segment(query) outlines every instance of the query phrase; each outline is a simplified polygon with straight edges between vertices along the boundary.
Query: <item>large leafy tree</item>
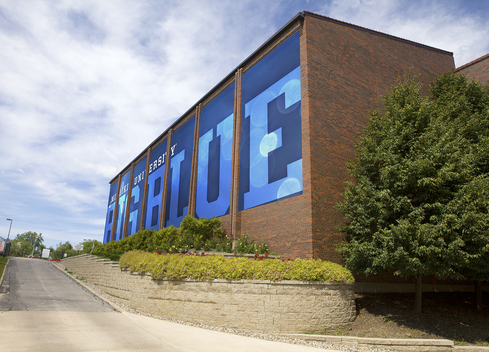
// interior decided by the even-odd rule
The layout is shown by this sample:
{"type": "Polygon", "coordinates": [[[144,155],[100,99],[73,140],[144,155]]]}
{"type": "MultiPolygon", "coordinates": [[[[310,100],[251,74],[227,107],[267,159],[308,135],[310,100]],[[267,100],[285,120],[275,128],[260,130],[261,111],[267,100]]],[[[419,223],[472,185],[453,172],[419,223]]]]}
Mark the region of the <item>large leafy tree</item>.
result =
{"type": "Polygon", "coordinates": [[[462,279],[470,275],[474,279],[487,280],[489,271],[489,109],[489,87],[475,82],[468,82],[464,76],[448,73],[434,80],[430,87],[430,97],[421,96],[419,83],[411,76],[404,77],[383,99],[383,109],[374,111],[364,134],[359,139],[356,147],[357,155],[348,165],[353,181],[348,183],[340,209],[347,220],[341,229],[347,239],[338,248],[348,268],[368,275],[391,270],[397,275],[415,279],[416,285],[415,311],[421,312],[421,288],[423,276],[433,274],[439,278],[462,279]]]}
{"type": "Polygon", "coordinates": [[[24,233],[15,235],[17,236],[12,241],[11,250],[10,254],[13,256],[21,256],[25,255],[34,254],[34,250],[42,249],[44,240],[41,234],[35,232],[29,231],[24,233]]]}
{"type": "Polygon", "coordinates": [[[20,234],[19,236],[18,234],[16,238],[12,240],[12,242],[10,250],[10,255],[13,256],[23,256],[31,254],[32,250],[32,244],[28,241],[22,238],[19,238],[20,234]]]}
{"type": "Polygon", "coordinates": [[[82,242],[83,248],[82,253],[89,254],[87,253],[92,253],[93,250],[97,247],[102,245],[103,244],[99,241],[94,239],[95,240],[89,239],[84,239],[83,244],[82,242]]]}
{"type": "Polygon", "coordinates": [[[56,249],[50,248],[51,250],[51,255],[53,259],[58,260],[63,259],[65,253],[69,254],[71,253],[75,254],[76,252],[73,248],[73,247],[69,241],[67,241],[64,243],[61,242],[56,245],[56,249]]]}

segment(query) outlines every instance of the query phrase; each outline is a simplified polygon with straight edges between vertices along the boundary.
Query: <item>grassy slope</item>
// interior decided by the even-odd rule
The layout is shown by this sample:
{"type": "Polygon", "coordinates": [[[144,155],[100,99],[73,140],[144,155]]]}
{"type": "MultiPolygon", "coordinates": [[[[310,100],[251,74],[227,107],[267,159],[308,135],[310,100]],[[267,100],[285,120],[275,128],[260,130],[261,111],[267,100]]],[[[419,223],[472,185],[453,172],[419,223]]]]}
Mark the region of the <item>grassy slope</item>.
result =
{"type": "Polygon", "coordinates": [[[8,260],[8,258],[6,258],[0,257],[0,279],[2,275],[5,268],[6,264],[8,260]]]}

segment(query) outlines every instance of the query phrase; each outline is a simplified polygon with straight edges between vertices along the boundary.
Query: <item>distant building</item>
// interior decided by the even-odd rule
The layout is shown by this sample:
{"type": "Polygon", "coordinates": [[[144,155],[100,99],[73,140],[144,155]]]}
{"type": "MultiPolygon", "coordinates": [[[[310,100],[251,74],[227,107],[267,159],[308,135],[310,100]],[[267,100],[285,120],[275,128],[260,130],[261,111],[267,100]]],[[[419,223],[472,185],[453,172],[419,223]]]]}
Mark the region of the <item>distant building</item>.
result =
{"type": "Polygon", "coordinates": [[[119,240],[143,228],[159,229],[171,225],[178,227],[184,216],[190,214],[196,217],[220,217],[227,235],[233,238],[240,233],[247,233],[258,242],[266,241],[277,254],[287,257],[318,258],[339,262],[340,258],[334,247],[343,239],[336,226],[343,222],[337,207],[347,179],[346,161],[354,155],[355,138],[368,123],[368,114],[397,78],[407,73],[420,74],[420,80],[426,88],[434,76],[455,69],[452,53],[304,11],[291,20],[158,137],[111,181],[104,241],[119,240]]]}

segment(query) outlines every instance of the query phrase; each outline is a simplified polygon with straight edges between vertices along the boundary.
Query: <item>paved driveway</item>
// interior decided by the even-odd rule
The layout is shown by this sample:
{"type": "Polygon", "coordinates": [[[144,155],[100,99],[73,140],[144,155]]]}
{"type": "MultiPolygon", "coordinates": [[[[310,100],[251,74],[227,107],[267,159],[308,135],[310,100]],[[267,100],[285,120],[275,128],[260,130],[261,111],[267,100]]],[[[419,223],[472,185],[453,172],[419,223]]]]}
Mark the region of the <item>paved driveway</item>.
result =
{"type": "Polygon", "coordinates": [[[0,335],[2,339],[0,346],[1,352],[40,351],[123,351],[247,351],[260,349],[268,351],[293,352],[320,351],[315,348],[268,341],[181,325],[125,312],[121,313],[114,310],[107,304],[86,290],[50,263],[37,259],[11,258],[6,274],[4,285],[8,292],[0,294],[0,335]]]}

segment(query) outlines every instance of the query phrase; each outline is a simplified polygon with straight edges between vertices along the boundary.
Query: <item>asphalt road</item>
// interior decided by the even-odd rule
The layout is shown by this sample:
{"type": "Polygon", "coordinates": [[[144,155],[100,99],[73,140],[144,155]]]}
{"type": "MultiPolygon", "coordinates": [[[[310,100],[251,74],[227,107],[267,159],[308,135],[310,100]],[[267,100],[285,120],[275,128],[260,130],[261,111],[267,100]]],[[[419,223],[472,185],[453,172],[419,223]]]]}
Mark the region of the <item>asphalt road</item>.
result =
{"type": "Polygon", "coordinates": [[[75,284],[71,278],[61,272],[50,263],[44,260],[21,258],[11,258],[8,269],[9,277],[6,277],[6,282],[9,286],[9,294],[4,297],[0,298],[0,311],[60,311],[83,312],[113,312],[113,308],[109,305],[101,300],[90,294],[78,284],[75,284]]]}
{"type": "Polygon", "coordinates": [[[315,348],[268,341],[202,329],[155,319],[125,312],[120,313],[81,286],[48,262],[36,259],[11,258],[8,267],[0,295],[0,352],[47,351],[51,352],[62,351],[120,351],[124,352],[135,351],[247,351],[261,349],[271,352],[308,352],[319,351],[315,348]]]}

